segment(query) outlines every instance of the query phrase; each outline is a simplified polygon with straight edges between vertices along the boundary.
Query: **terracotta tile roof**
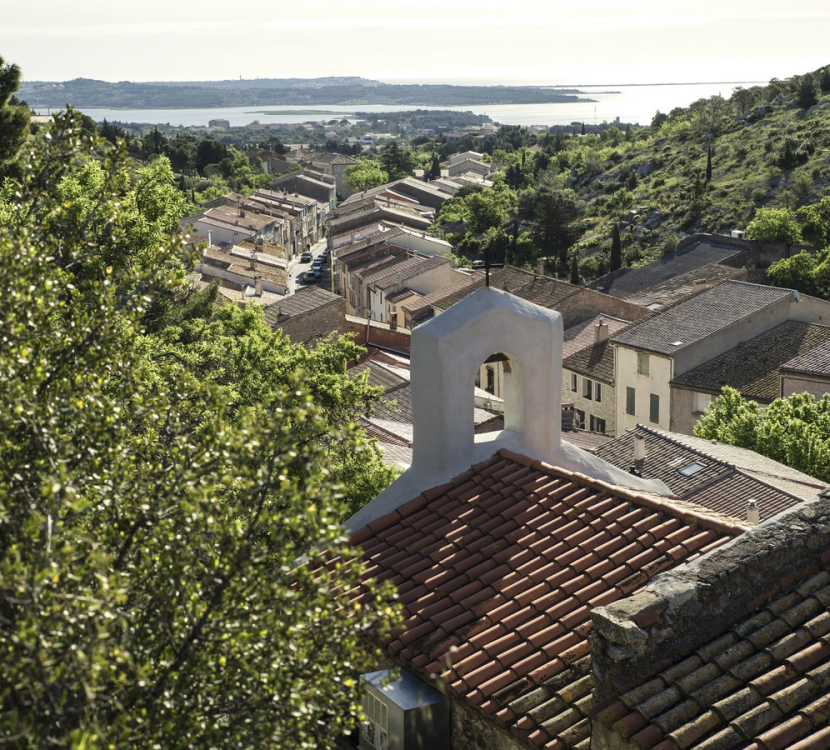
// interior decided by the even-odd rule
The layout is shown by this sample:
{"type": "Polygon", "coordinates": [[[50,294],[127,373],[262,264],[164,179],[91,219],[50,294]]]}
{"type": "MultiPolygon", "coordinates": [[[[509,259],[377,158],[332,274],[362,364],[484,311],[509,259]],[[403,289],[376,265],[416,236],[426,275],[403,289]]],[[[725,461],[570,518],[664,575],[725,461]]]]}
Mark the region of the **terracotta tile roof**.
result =
{"type": "Polygon", "coordinates": [[[568,357],[585,348],[595,343],[595,328],[600,319],[608,325],[609,335],[613,335],[624,329],[631,322],[600,314],[564,330],[563,339],[563,359],[568,357]]]}
{"type": "Polygon", "coordinates": [[[576,446],[592,453],[596,453],[599,447],[611,441],[613,438],[607,435],[580,429],[563,429],[561,434],[562,439],[576,446]]]}
{"type": "Polygon", "coordinates": [[[408,256],[405,254],[385,256],[385,262],[377,264],[373,263],[365,270],[358,268],[350,269],[353,275],[363,280],[364,284],[380,289],[385,289],[444,265],[449,265],[449,259],[438,256],[408,256]]]}
{"type": "Polygon", "coordinates": [[[289,319],[299,316],[328,305],[339,303],[342,297],[315,285],[313,286],[305,287],[275,303],[267,306],[264,310],[265,319],[271,326],[277,326],[289,319]]]}
{"type": "Polygon", "coordinates": [[[652,433],[665,436],[677,444],[690,447],[701,453],[737,468],[761,481],[803,500],[812,499],[827,488],[826,483],[751,450],[679,433],[671,433],[652,427],[645,427],[652,433]]]}
{"type": "Polygon", "coordinates": [[[830,572],[827,568],[779,596],[728,631],[698,648],[691,656],[669,667],[651,680],[596,711],[598,720],[630,740],[634,747],[677,749],[751,748],[755,750],[778,748],[828,748],[830,742],[830,572]]]}
{"type": "Polygon", "coordinates": [[[352,535],[351,543],[362,548],[370,576],[395,583],[406,621],[385,643],[390,655],[417,673],[443,683],[450,694],[472,706],[529,745],[553,749],[583,745],[590,734],[587,712],[592,686],[588,640],[591,608],[628,596],[657,573],[694,558],[741,533],[746,528],[689,506],[611,486],[503,450],[445,485],[427,491],[352,535]]]}
{"type": "Polygon", "coordinates": [[[707,238],[706,240],[695,243],[664,256],[638,269],[629,269],[624,273],[609,274],[598,279],[589,286],[594,289],[616,297],[627,298],[635,296],[653,288],[660,288],[678,277],[693,276],[700,279],[699,271],[702,267],[725,260],[739,252],[734,246],[717,244],[717,238],[707,238]]]}
{"type": "Polygon", "coordinates": [[[746,280],[748,272],[742,268],[716,263],[710,263],[670,278],[642,291],[628,294],[623,297],[626,301],[643,306],[658,304],[668,306],[683,299],[687,298],[697,291],[693,283],[699,279],[705,280],[708,286],[713,287],[729,279],[746,280]]]}
{"type": "MultiPolygon", "coordinates": [[[[693,448],[681,441],[685,437],[639,425],[636,428],[598,447],[596,452],[600,457],[618,467],[626,470],[636,464],[643,478],[662,480],[676,496],[686,501],[737,519],[745,519],[749,499],[756,499],[762,520],[767,519],[801,502],[802,498],[784,490],[768,476],[760,477],[746,472],[699,449],[693,448]],[[640,463],[634,462],[633,447],[635,433],[645,437],[646,458],[640,463]]],[[[818,491],[813,488],[812,496],[818,491]]]]}
{"type": "Polygon", "coordinates": [[[830,377],[830,342],[822,344],[807,352],[788,361],[781,366],[780,370],[795,373],[814,375],[824,377],[830,377]]]}
{"type": "Polygon", "coordinates": [[[670,355],[782,300],[793,295],[792,290],[782,289],[735,281],[727,281],[648,319],[616,336],[615,343],[641,350],[670,355]]]}
{"type": "Polygon", "coordinates": [[[409,311],[413,316],[430,307],[437,301],[459,292],[469,287],[473,289],[472,285],[477,277],[470,275],[458,279],[448,286],[426,295],[418,300],[413,300],[403,304],[402,309],[409,311]]]}
{"type": "Polygon", "coordinates": [[[349,376],[355,376],[365,371],[369,371],[368,380],[368,384],[373,387],[381,387],[385,392],[392,390],[408,383],[409,381],[395,373],[384,365],[383,361],[377,357],[373,356],[366,359],[348,370],[349,376]]]}
{"type": "Polygon", "coordinates": [[[564,359],[562,365],[563,369],[581,374],[612,386],[615,381],[615,353],[609,339],[599,344],[592,344],[564,359]]]}
{"type": "Polygon", "coordinates": [[[769,403],[780,396],[780,379],[779,368],[794,358],[806,354],[819,345],[830,343],[830,327],[790,320],[678,377],[671,381],[672,386],[702,392],[719,394],[724,385],[728,385],[739,390],[744,397],[754,400],[769,403]]]}

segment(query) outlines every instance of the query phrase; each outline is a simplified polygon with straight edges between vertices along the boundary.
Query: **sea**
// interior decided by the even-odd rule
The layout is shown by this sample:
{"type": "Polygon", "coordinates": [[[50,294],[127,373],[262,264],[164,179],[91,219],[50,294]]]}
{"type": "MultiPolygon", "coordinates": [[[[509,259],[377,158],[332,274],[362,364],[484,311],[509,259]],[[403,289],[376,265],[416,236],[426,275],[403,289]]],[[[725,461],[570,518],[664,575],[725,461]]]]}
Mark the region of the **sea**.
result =
{"type": "MultiPolygon", "coordinates": [[[[359,105],[355,106],[321,105],[259,105],[236,107],[207,108],[121,109],[83,108],[83,112],[98,122],[105,120],[126,123],[168,124],[172,126],[207,126],[211,119],[225,119],[234,127],[248,125],[257,122],[264,124],[290,124],[337,119],[354,119],[354,112],[377,112],[442,109],[473,112],[486,115],[499,124],[524,126],[537,125],[569,125],[573,123],[599,124],[618,120],[623,123],[649,125],[657,111],[667,113],[677,107],[685,107],[700,99],[718,95],[728,98],[736,87],[750,87],[763,82],[718,82],[712,83],[576,86],[581,96],[593,101],[535,104],[503,104],[448,107],[436,107],[409,105],[359,105]],[[303,114],[291,114],[300,110],[303,114]]],[[[49,114],[48,109],[40,108],[38,114],[49,114]]]]}

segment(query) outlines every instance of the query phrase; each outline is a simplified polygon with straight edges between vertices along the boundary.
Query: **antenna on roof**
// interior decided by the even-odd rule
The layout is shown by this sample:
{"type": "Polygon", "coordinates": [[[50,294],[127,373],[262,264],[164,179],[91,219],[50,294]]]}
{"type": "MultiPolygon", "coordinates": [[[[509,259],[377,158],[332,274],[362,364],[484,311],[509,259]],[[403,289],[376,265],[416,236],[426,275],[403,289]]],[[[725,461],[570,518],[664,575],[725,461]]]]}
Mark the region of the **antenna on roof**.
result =
{"type": "Polygon", "coordinates": [[[486,287],[490,288],[490,268],[499,268],[504,266],[504,263],[492,264],[490,263],[489,254],[489,247],[485,245],[484,254],[485,282],[486,287]]]}

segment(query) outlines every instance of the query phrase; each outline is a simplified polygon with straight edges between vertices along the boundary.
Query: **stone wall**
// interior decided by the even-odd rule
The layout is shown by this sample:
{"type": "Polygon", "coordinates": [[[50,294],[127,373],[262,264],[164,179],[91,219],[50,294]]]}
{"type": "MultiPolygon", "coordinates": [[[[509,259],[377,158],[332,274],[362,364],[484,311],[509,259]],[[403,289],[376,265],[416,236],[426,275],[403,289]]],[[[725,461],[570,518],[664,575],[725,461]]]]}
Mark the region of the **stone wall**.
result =
{"type": "Polygon", "coordinates": [[[626,301],[582,286],[578,292],[567,297],[557,304],[556,311],[562,314],[565,329],[578,324],[595,316],[601,314],[629,321],[639,321],[649,317],[652,313],[646,308],[626,301]]]}
{"type": "Polygon", "coordinates": [[[659,575],[640,593],[611,605],[595,609],[590,615],[595,629],[591,639],[596,695],[599,699],[631,689],[725,631],[767,601],[830,562],[830,497],[804,503],[750,530],[729,543],[688,564],[659,575]]]}
{"type": "Polygon", "coordinates": [[[279,326],[293,343],[310,344],[334,331],[341,334],[347,332],[345,300],[341,298],[330,303],[289,319],[279,326]]]}

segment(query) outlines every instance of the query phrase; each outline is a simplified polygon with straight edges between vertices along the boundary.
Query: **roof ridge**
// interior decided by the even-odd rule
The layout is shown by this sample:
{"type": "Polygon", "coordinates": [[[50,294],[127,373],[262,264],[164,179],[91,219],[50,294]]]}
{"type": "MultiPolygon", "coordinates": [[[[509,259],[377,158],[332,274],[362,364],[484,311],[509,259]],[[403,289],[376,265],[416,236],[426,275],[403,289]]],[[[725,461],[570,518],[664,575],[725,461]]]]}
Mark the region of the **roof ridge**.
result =
{"type": "Polygon", "coordinates": [[[731,524],[725,520],[732,517],[705,511],[702,507],[687,502],[679,498],[667,499],[659,496],[637,491],[621,485],[616,485],[536,459],[502,448],[497,452],[503,457],[525,466],[537,469],[551,475],[556,475],[582,485],[587,485],[624,499],[676,517],[699,524],[722,533],[738,535],[743,533],[753,527],[734,519],[731,524]]]}

